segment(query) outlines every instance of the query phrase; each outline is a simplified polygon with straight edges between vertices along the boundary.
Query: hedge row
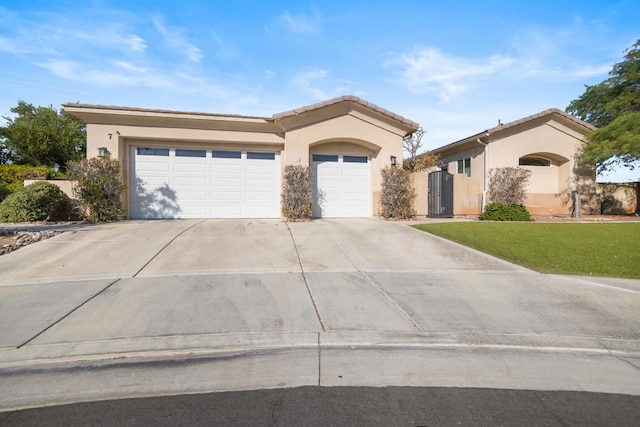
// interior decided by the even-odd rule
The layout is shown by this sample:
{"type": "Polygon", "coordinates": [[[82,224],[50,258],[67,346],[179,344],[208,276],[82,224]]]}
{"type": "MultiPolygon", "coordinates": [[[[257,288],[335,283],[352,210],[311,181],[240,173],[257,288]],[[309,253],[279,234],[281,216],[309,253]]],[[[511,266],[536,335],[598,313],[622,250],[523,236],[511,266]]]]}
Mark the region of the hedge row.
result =
{"type": "Polygon", "coordinates": [[[39,167],[27,165],[1,164],[0,167],[0,184],[13,192],[20,190],[23,186],[24,180],[36,180],[40,179],[45,180],[49,180],[63,176],[52,168],[44,167],[39,167]]]}

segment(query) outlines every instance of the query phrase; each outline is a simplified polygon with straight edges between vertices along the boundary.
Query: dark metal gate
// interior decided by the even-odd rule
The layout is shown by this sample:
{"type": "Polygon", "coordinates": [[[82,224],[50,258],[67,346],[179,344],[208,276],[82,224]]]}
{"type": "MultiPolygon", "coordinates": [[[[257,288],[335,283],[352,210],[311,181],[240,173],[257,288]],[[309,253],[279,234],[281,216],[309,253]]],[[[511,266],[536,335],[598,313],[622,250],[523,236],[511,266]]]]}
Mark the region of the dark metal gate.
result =
{"type": "Polygon", "coordinates": [[[428,216],[431,217],[438,218],[453,217],[453,175],[445,171],[435,171],[428,174],[428,216]]]}

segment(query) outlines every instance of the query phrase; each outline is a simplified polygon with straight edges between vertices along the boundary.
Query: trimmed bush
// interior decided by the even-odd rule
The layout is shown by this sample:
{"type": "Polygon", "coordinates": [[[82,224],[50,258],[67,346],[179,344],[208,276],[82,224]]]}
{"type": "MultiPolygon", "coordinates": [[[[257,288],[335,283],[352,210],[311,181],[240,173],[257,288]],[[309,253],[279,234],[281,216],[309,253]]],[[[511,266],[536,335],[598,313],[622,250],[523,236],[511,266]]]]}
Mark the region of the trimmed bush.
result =
{"type": "Polygon", "coordinates": [[[286,165],[284,172],[284,180],[282,196],[282,215],[288,221],[306,221],[310,219],[312,215],[312,194],[310,174],[310,169],[308,166],[296,165],[286,165]]]}
{"type": "Polygon", "coordinates": [[[0,202],[2,202],[8,195],[12,193],[12,192],[9,188],[2,184],[0,184],[0,202]]]}
{"type": "Polygon", "coordinates": [[[411,186],[410,179],[410,172],[403,168],[391,166],[386,166],[381,170],[382,178],[381,205],[381,209],[380,216],[385,219],[393,219],[400,220],[413,218],[415,214],[413,207],[413,201],[416,196],[415,189],[411,186]]]}
{"type": "Polygon", "coordinates": [[[87,219],[100,221],[114,220],[125,213],[121,203],[121,195],[126,187],[122,184],[119,161],[105,158],[93,158],[69,163],[67,167],[69,179],[76,181],[74,188],[74,194],[80,202],[78,215],[87,219]]]}
{"type": "Polygon", "coordinates": [[[19,222],[42,221],[48,221],[65,219],[68,215],[69,211],[70,201],[64,192],[62,192],[58,186],[44,181],[38,181],[18,191],[7,196],[0,204],[0,222],[19,222]]]}
{"type": "Polygon", "coordinates": [[[526,207],[521,204],[516,203],[504,204],[491,203],[486,206],[484,212],[479,217],[480,220],[489,221],[533,221],[526,207]]]}
{"type": "Polygon", "coordinates": [[[3,164],[0,167],[0,184],[6,186],[10,191],[14,192],[23,188],[24,180],[31,180],[42,179],[46,180],[59,177],[62,174],[57,173],[54,169],[46,167],[39,167],[27,165],[3,164]]]}

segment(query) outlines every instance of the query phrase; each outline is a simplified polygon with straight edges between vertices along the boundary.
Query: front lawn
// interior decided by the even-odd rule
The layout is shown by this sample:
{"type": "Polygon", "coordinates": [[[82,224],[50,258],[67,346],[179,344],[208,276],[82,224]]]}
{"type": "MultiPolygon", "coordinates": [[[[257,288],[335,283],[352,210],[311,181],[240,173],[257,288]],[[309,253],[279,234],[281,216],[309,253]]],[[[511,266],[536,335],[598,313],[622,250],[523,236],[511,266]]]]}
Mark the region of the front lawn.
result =
{"type": "Polygon", "coordinates": [[[640,223],[561,223],[457,222],[450,223],[428,224],[415,225],[416,228],[459,243],[537,271],[545,273],[628,278],[640,279],[640,223]]]}

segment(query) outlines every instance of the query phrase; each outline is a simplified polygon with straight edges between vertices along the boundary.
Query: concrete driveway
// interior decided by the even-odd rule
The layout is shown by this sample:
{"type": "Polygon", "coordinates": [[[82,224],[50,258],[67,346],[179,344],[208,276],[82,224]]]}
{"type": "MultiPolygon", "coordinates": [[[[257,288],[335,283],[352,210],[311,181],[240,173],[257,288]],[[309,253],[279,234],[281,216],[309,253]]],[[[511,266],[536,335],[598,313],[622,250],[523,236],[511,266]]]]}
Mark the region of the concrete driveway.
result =
{"type": "Polygon", "coordinates": [[[417,385],[579,390],[640,394],[640,281],[555,276],[539,274],[397,223],[366,219],[346,219],[287,224],[277,220],[210,220],[128,221],[76,229],[0,257],[0,407],[8,408],[95,399],[205,391],[309,385],[417,385]]]}

